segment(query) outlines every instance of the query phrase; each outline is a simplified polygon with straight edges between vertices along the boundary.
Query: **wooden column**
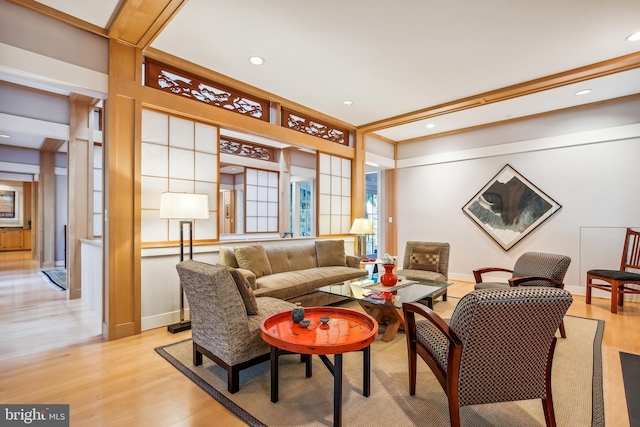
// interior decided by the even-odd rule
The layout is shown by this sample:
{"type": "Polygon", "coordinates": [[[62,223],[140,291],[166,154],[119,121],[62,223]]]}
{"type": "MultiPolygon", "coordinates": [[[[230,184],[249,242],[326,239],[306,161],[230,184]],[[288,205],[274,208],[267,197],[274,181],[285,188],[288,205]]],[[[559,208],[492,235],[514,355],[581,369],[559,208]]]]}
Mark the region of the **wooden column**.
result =
{"type": "Polygon", "coordinates": [[[291,230],[290,217],[289,212],[290,188],[291,171],[290,148],[286,148],[281,150],[280,151],[280,155],[279,164],[280,168],[279,172],[279,185],[280,189],[279,196],[280,197],[279,204],[279,231],[280,235],[291,230]]]}
{"type": "MultiPolygon", "coordinates": [[[[366,179],[365,175],[366,169],[365,161],[366,159],[365,134],[357,129],[355,136],[355,155],[352,161],[352,170],[351,183],[352,187],[351,202],[352,205],[351,214],[352,225],[355,218],[364,218],[366,210],[365,208],[366,198],[366,179]]],[[[354,244],[354,253],[357,253],[357,235],[354,244]]]]}
{"type": "Polygon", "coordinates": [[[38,247],[40,252],[39,261],[40,268],[53,268],[55,265],[55,168],[55,156],[54,152],[48,151],[40,151],[39,191],[38,195],[39,215],[38,219],[39,225],[38,247]]]}
{"type": "Polygon", "coordinates": [[[69,299],[80,298],[82,286],[81,279],[81,254],[80,239],[89,239],[93,238],[92,227],[93,199],[93,151],[94,139],[93,135],[94,123],[93,107],[96,101],[88,97],[72,94],[70,98],[70,137],[68,145],[68,166],[67,170],[68,181],[67,248],[66,256],[68,292],[69,299]]]}
{"type": "Polygon", "coordinates": [[[104,279],[103,335],[110,340],[138,334],[141,330],[141,249],[140,245],[141,211],[140,207],[141,127],[142,106],[140,97],[142,70],[142,57],[140,49],[111,39],[109,53],[109,96],[106,112],[106,142],[104,146],[105,164],[105,236],[103,241],[104,271],[104,279]]]}
{"type": "Polygon", "coordinates": [[[379,252],[393,254],[398,254],[397,229],[397,173],[397,169],[389,169],[384,171],[385,175],[384,197],[383,195],[385,216],[379,222],[380,228],[384,227],[385,239],[385,246],[384,251],[379,250],[379,252]],[[391,216],[392,222],[388,223],[391,216]]]}

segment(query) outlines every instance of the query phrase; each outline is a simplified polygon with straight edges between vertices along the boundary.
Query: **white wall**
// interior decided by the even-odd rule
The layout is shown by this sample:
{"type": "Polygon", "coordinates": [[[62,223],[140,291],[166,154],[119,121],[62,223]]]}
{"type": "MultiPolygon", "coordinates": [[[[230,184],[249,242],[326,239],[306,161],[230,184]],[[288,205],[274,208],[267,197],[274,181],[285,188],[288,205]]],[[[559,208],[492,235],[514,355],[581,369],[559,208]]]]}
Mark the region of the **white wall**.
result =
{"type": "MultiPolygon", "coordinates": [[[[586,270],[590,268],[618,268],[623,241],[619,238],[625,227],[640,227],[640,169],[637,165],[640,158],[640,125],[627,125],[586,131],[576,134],[556,135],[551,138],[500,145],[502,150],[494,150],[495,146],[458,151],[447,159],[447,153],[425,157],[419,162],[430,163],[421,166],[400,168],[398,172],[398,246],[402,257],[407,240],[443,241],[451,244],[449,278],[473,281],[472,270],[480,267],[499,266],[510,268],[521,254],[528,251],[550,252],[568,255],[573,259],[564,282],[573,293],[584,294],[586,270]],[[507,252],[502,249],[463,213],[461,209],[505,164],[509,164],[552,198],[562,205],[561,209],[507,252]],[[581,146],[580,141],[592,142],[581,146]]],[[[416,154],[420,152],[419,147],[415,145],[410,149],[416,154]]],[[[398,162],[417,160],[405,154],[404,160],[398,162]]],[[[429,141],[425,141],[423,153],[428,152],[429,141]]],[[[469,132],[465,137],[473,139],[473,133],[469,132]]]]}

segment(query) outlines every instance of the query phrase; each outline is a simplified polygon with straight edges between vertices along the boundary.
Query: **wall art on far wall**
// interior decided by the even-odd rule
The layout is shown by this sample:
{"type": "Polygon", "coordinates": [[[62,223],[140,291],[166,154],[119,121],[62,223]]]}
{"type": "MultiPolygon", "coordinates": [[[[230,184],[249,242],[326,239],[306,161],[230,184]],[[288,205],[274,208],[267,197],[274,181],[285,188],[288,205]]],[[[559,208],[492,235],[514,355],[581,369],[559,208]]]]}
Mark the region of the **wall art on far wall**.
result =
{"type": "Polygon", "coordinates": [[[15,191],[0,190],[0,218],[7,218],[14,219],[16,214],[15,207],[15,191]]]}
{"type": "Polygon", "coordinates": [[[509,165],[507,164],[461,209],[487,234],[506,251],[510,249],[543,222],[561,208],[559,204],[543,192],[509,165]]]}

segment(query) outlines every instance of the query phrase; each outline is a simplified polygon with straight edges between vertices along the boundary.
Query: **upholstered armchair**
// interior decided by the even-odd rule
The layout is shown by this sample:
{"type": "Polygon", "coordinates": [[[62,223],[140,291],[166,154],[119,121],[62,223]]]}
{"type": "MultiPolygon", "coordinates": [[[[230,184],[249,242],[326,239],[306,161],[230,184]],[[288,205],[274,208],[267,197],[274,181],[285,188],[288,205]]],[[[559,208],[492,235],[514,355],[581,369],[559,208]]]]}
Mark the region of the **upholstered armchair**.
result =
{"type": "MultiPolygon", "coordinates": [[[[476,283],[474,287],[477,290],[481,289],[504,288],[518,286],[540,286],[564,288],[563,281],[571,262],[571,258],[564,255],[535,252],[527,252],[520,256],[516,262],[513,270],[495,267],[477,269],[473,271],[474,276],[476,283]],[[505,282],[484,282],[481,275],[493,272],[503,272],[512,273],[512,277],[505,282]]],[[[560,332],[562,337],[566,339],[566,334],[563,321],[560,325],[560,332]]]]}
{"type": "Polygon", "coordinates": [[[397,275],[405,276],[408,279],[418,280],[423,279],[442,281],[448,281],[448,270],[450,247],[449,243],[435,242],[409,241],[406,244],[403,260],[402,269],[395,271],[397,275]]]}
{"type": "Polygon", "coordinates": [[[260,336],[260,322],[270,316],[293,308],[294,304],[270,297],[254,298],[249,285],[241,274],[232,275],[233,270],[221,265],[214,265],[188,260],[177,265],[177,270],[190,307],[193,347],[193,365],[201,365],[203,354],[227,371],[229,393],[236,393],[239,389],[239,371],[269,359],[270,347],[260,336]],[[248,289],[243,292],[241,285],[248,289]]]}
{"type": "Polygon", "coordinates": [[[454,311],[448,324],[429,308],[419,303],[403,303],[408,351],[409,379],[409,391],[411,396],[416,394],[417,355],[421,357],[431,369],[448,397],[451,427],[460,426],[460,410],[462,406],[541,398],[547,427],[556,426],[551,385],[552,360],[556,342],[555,333],[572,301],[571,294],[563,289],[544,287],[508,287],[474,291],[462,298],[454,311]],[[426,319],[416,321],[416,314],[422,315],[426,319]]]}

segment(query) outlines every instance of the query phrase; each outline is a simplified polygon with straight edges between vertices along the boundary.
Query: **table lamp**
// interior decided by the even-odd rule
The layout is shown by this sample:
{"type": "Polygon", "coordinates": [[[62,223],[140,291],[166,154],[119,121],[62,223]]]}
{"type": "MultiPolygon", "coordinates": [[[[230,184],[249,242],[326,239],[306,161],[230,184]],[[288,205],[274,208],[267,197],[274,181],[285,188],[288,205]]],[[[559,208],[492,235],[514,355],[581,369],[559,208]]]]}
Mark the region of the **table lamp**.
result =
{"type": "MultiPolygon", "coordinates": [[[[184,233],[183,235],[184,224],[189,224],[189,259],[193,259],[193,229],[192,227],[194,219],[209,219],[209,202],[207,194],[182,193],[165,192],[161,194],[160,207],[160,219],[180,219],[180,262],[184,261],[184,233]]],[[[168,330],[173,333],[191,329],[191,322],[184,319],[184,295],[182,284],[180,284],[180,322],[168,326],[168,330]]]]}
{"type": "Polygon", "coordinates": [[[354,221],[349,234],[357,234],[358,236],[357,255],[360,257],[366,257],[366,234],[375,234],[370,221],[368,218],[356,218],[354,221]]]}

